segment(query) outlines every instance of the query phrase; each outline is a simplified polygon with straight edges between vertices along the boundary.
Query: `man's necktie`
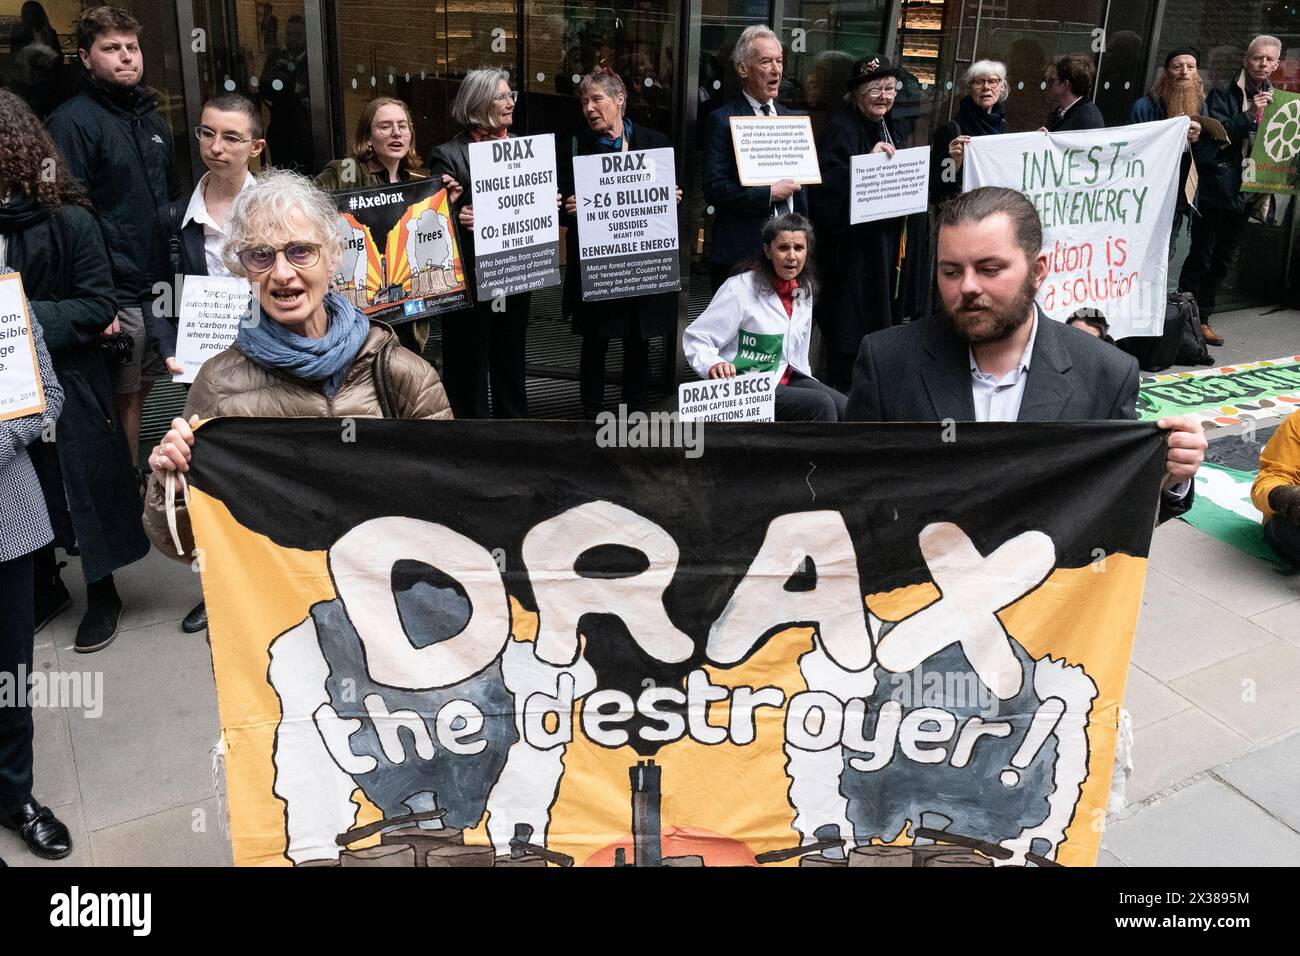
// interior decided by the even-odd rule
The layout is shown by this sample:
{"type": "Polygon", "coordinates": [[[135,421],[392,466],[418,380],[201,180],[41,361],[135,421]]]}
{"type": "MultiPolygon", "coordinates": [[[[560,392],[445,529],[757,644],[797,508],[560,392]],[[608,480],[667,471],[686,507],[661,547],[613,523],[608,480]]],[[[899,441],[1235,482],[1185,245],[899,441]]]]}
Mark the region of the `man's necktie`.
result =
{"type": "MultiPolygon", "coordinates": [[[[785,202],[777,203],[773,202],[770,206],[769,213],[769,218],[774,218],[781,215],[788,210],[785,202]]],[[[772,115],[772,109],[770,104],[765,103],[760,106],[760,111],[764,116],[768,116],[772,115]]]]}

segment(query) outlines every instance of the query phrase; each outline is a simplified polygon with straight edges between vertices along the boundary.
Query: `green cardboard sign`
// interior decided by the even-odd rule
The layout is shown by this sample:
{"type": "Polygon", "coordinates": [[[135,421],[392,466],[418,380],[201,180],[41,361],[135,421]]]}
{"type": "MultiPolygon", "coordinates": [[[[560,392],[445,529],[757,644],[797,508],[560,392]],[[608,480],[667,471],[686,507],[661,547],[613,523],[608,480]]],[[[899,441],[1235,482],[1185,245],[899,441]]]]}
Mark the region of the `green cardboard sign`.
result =
{"type": "Polygon", "coordinates": [[[1297,162],[1300,158],[1300,94],[1275,88],[1272,103],[1264,110],[1250,155],[1243,169],[1242,192],[1286,194],[1300,193],[1300,174],[1297,170],[1297,162]]]}
{"type": "Polygon", "coordinates": [[[737,352],[733,363],[740,374],[748,372],[774,372],[779,370],[784,336],[780,333],[763,334],[743,330],[739,330],[737,352]]]}

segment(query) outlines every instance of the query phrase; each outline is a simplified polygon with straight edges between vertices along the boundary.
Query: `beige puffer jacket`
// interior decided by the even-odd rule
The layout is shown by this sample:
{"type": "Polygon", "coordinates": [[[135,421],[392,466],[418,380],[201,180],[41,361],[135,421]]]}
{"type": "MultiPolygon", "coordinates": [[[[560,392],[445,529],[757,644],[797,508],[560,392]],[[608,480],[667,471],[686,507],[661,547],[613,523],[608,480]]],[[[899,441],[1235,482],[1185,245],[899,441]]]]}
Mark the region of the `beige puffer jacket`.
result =
{"type": "MultiPolygon", "coordinates": [[[[187,421],[194,414],[203,419],[225,416],[254,417],[382,417],[374,372],[375,360],[387,343],[389,394],[394,400],[393,418],[451,420],[453,416],[439,374],[425,360],[400,346],[391,327],[372,319],[370,331],[335,397],[327,398],[316,383],[304,381],[277,370],[258,365],[233,346],[206,362],[191,387],[183,414],[187,421]]],[[[184,554],[178,554],[167,521],[164,483],[151,474],[145,501],[144,529],[155,546],[170,557],[188,564],[194,549],[190,520],[178,487],[175,498],[176,525],[184,554]]]]}

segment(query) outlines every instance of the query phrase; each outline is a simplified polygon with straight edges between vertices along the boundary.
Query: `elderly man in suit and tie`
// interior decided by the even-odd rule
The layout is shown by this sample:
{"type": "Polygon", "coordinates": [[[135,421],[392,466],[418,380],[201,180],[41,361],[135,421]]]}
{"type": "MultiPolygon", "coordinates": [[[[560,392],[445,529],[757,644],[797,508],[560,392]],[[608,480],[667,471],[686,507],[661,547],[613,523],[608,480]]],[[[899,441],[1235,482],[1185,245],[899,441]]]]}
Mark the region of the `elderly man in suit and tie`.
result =
{"type": "MultiPolygon", "coordinates": [[[[1136,360],[1092,336],[1046,317],[1033,298],[1048,272],[1039,217],[1033,205],[1015,190],[987,186],[960,195],[945,205],[938,218],[938,285],[944,314],[865,336],[857,358],[846,414],[848,421],[1056,421],[1134,419],[1139,380],[1136,360]]],[[[1157,424],[1171,431],[1160,513],[1162,520],[1186,512],[1192,501],[1191,481],[1204,456],[1207,442],[1195,419],[1170,416],[1157,424]]]]}
{"type": "Polygon", "coordinates": [[[741,186],[728,122],[731,116],[786,116],[794,112],[775,103],[783,73],[783,49],[777,35],[766,26],[750,26],[743,31],[733,51],[733,61],[744,88],[741,96],[709,114],[703,132],[703,190],[706,201],[715,208],[711,258],[712,285],[715,292],[736,266],[758,257],[761,231],[767,219],[790,212],[808,215],[807,201],[799,184],[786,178],[768,186],[741,186]]]}

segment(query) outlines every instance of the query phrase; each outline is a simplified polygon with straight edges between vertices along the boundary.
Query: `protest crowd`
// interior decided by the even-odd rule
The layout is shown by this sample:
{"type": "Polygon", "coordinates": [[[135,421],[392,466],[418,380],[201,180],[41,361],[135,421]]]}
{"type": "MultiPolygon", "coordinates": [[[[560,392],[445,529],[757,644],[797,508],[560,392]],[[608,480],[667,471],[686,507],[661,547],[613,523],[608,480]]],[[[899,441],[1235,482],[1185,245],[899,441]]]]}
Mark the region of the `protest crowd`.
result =
{"type": "MultiPolygon", "coordinates": [[[[231,91],[207,99],[195,135],[206,172],[188,196],[181,193],[171,134],[146,77],[138,21],[121,8],[86,8],[75,24],[81,72],[76,93],[56,106],[0,88],[0,262],[23,281],[44,408],[0,423],[0,672],[32,667],[34,634],[72,607],[61,556],[78,556],[87,591],[74,643],[78,653],[102,652],[115,641],[123,608],[113,577],[155,548],[187,564],[195,552],[183,486],[199,421],[228,415],[273,418],[527,419],[527,342],[532,291],[485,274],[483,184],[476,147],[522,141],[547,129],[517,129],[511,73],[487,67],[467,73],[449,110],[458,132],[423,157],[416,152],[413,113],[400,98],[375,95],[361,112],[347,149],[312,180],[286,162],[308,130],[264,130],[262,105],[231,91]],[[341,237],[334,192],[427,182],[444,191],[457,236],[466,308],[392,324],[373,317],[340,287],[355,258],[341,237]],[[257,322],[241,322],[230,345],[195,368],[185,366],[179,289],[161,303],[155,290],[179,276],[248,281],[257,322]],[[178,376],[188,383],[184,410],[154,447],[140,447],[142,410],[154,384],[178,376]],[[423,354],[433,326],[442,329],[438,367],[423,354]]],[[[783,44],[771,29],[750,25],[733,48],[732,63],[743,93],[703,119],[702,189],[713,209],[708,306],[678,332],[678,285],[615,298],[590,297],[579,239],[582,204],[577,161],[672,147],[637,111],[625,77],[603,64],[582,75],[575,88],[586,129],[557,155],[553,179],[537,187],[563,233],[563,312],[581,342],[578,375],[583,418],[601,413],[611,341],[621,343],[621,401],[628,411],[648,411],[651,343],[661,337],[703,382],[772,374],[775,422],[1034,422],[1136,419],[1140,361],[1102,310],[1071,308],[1056,322],[1034,300],[1049,271],[1039,208],[1018,190],[992,186],[962,191],[962,174],[984,138],[1006,133],[1015,103],[1005,63],[979,58],[960,77],[966,95],[929,141],[926,208],[863,220],[852,215],[859,157],[888,162],[915,143],[915,118],[895,114],[906,72],[879,53],[856,58],[815,143],[821,181],[752,184],[735,149],[731,121],[782,118],[783,44]]],[[[1189,117],[1185,148],[1179,153],[1173,234],[1190,227],[1191,247],[1176,284],[1197,306],[1202,343],[1218,344],[1216,300],[1249,217],[1266,218],[1272,196],[1242,191],[1243,162],[1271,99],[1282,43],[1257,35],[1231,77],[1206,89],[1198,49],[1171,48],[1153,88],[1133,100],[1129,123],[1189,117]]],[[[18,830],[33,853],[54,860],[71,852],[70,832],[32,792],[32,719],[29,707],[0,709],[0,825],[18,830]]],[[[1268,444],[1254,492],[1269,546],[1300,565],[1300,418],[1292,415],[1268,444]]],[[[1058,56],[1043,77],[1056,108],[1041,123],[1043,134],[1101,129],[1092,53],[1058,56]]],[[[1170,416],[1158,521],[1186,513],[1207,444],[1197,420],[1170,416]]],[[[207,628],[197,574],[186,632],[207,628]]]]}

